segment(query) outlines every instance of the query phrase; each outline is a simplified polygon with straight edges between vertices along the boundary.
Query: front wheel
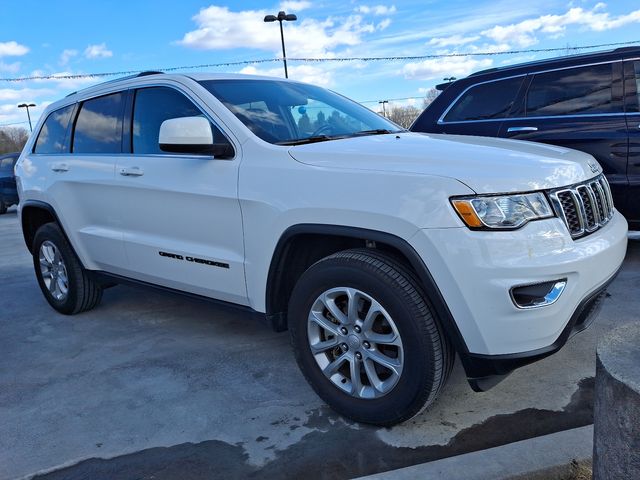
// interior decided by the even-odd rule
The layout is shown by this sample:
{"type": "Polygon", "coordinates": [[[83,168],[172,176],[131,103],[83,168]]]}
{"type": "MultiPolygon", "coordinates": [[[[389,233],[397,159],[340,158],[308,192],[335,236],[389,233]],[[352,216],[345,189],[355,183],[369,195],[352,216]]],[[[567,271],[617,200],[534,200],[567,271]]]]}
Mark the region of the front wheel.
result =
{"type": "Polygon", "coordinates": [[[8,208],[6,204],[2,198],[0,198],[0,215],[6,213],[8,208]]]}
{"type": "Polygon", "coordinates": [[[381,253],[365,249],[340,252],[320,260],[303,274],[293,291],[288,314],[292,342],[297,361],[304,375],[321,398],[339,413],[359,422],[390,426],[411,418],[433,403],[447,378],[453,352],[441,331],[434,315],[412,274],[400,263],[381,253]]]}

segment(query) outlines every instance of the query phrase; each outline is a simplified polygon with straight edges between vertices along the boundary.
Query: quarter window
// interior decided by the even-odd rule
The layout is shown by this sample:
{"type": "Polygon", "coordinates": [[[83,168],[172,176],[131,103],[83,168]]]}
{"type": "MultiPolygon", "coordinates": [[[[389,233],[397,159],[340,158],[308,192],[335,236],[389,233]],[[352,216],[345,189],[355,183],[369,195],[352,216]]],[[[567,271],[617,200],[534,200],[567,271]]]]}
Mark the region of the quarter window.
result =
{"type": "MultiPolygon", "coordinates": [[[[162,122],[169,119],[183,117],[203,116],[202,111],[184,95],[172,88],[166,87],[152,87],[137,90],[135,98],[132,129],[133,154],[167,154],[159,148],[159,132],[162,122]]],[[[226,141],[219,129],[212,125],[214,143],[226,141]]]]}
{"type": "Polygon", "coordinates": [[[612,64],[603,64],[593,66],[574,68],[536,74],[533,78],[527,94],[526,109],[526,117],[613,113],[615,109],[612,100],[612,64]]]}
{"type": "Polygon", "coordinates": [[[72,149],[74,153],[120,153],[122,138],[122,114],[125,97],[124,93],[120,92],[85,101],[82,106],[75,125],[72,149]]]}
{"type": "Polygon", "coordinates": [[[69,106],[59,109],[49,114],[45,122],[38,135],[34,151],[37,154],[49,154],[62,153],[66,151],[66,134],[70,119],[73,111],[74,105],[69,106]]]}
{"type": "Polygon", "coordinates": [[[514,78],[490,82],[477,85],[472,87],[466,91],[445,117],[444,120],[448,122],[482,120],[505,118],[508,114],[518,93],[524,77],[514,78]]]}

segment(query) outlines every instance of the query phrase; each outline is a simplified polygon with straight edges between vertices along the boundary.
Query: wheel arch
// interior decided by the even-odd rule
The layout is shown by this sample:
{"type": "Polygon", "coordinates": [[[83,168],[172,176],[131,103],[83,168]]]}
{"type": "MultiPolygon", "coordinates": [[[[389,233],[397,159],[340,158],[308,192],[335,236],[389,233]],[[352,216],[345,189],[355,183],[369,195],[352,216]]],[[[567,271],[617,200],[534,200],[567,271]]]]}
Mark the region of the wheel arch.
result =
{"type": "Polygon", "coordinates": [[[27,200],[21,204],[20,214],[22,230],[25,243],[31,254],[36,230],[46,223],[56,222],[69,242],[69,239],[64,229],[54,208],[50,204],[36,200],[27,200]]]}
{"type": "Polygon", "coordinates": [[[286,311],[291,291],[300,275],[313,263],[321,258],[344,249],[364,246],[388,253],[399,258],[416,276],[426,296],[428,302],[439,318],[442,328],[457,352],[463,360],[468,356],[468,349],[442,294],[424,261],[407,241],[400,237],[386,232],[356,227],[324,224],[299,224],[290,227],[282,233],[274,251],[268,273],[266,289],[266,315],[275,330],[281,331],[287,328],[286,311]],[[304,249],[300,249],[301,242],[305,242],[304,249]]]}

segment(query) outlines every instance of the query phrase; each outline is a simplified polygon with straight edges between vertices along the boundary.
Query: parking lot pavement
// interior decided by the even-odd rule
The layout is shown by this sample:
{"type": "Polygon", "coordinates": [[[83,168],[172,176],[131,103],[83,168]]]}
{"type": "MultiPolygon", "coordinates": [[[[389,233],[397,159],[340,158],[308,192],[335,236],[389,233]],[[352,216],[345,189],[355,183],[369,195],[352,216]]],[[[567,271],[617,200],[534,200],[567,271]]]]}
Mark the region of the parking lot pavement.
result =
{"type": "Polygon", "coordinates": [[[201,301],[147,289],[121,286],[106,290],[102,304],[93,311],[75,317],[60,316],[47,305],[38,288],[29,255],[23,243],[15,211],[0,217],[0,479],[19,478],[39,473],[50,479],[111,478],[200,479],[215,476],[222,478],[344,478],[374,473],[493,446],[592,423],[592,394],[597,336],[614,326],[636,320],[640,301],[640,240],[631,240],[624,268],[609,290],[610,295],[594,327],[573,338],[561,352],[536,364],[520,369],[488,393],[472,393],[458,364],[437,405],[411,422],[389,429],[379,429],[346,422],[323,405],[300,374],[291,353],[287,334],[276,334],[246,314],[201,301]]]}

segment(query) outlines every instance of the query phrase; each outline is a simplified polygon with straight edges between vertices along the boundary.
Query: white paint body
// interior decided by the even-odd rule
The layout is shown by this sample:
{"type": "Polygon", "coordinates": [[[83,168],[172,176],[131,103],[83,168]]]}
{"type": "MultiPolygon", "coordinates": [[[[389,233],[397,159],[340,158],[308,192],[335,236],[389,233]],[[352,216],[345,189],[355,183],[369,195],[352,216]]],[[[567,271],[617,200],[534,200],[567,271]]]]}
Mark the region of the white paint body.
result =
{"type": "MultiPolygon", "coordinates": [[[[298,146],[274,146],[256,137],[221,103],[193,79],[179,75],[153,75],[95,87],[50,105],[34,130],[38,132],[49,111],[92,97],[135,87],[168,85],[183,92],[228,136],[237,154],[231,159],[166,154],[158,155],[33,155],[34,134],[27,144],[16,167],[21,202],[38,199],[51,205],[58,214],[63,227],[85,267],[248,306],[265,313],[267,277],[277,242],[287,229],[300,223],[357,227],[388,233],[407,241],[423,259],[439,287],[471,353],[494,355],[530,351],[553,344],[581,301],[610,278],[625,256],[627,223],[618,212],[601,230],[575,241],[559,218],[531,222],[519,230],[504,232],[470,231],[462,222],[449,202],[450,196],[540,190],[574,184],[596,176],[587,163],[594,158],[578,151],[519,141],[410,133],[359,137],[298,146]],[[517,309],[508,295],[511,286],[567,277],[567,290],[555,304],[532,310],[517,309]],[[229,264],[228,269],[162,258],[159,250],[229,264]],[[138,168],[144,175],[124,176],[118,172],[138,168]],[[61,162],[67,165],[67,171],[52,172],[61,162]]],[[[193,74],[195,80],[221,77],[193,74]]]]}

